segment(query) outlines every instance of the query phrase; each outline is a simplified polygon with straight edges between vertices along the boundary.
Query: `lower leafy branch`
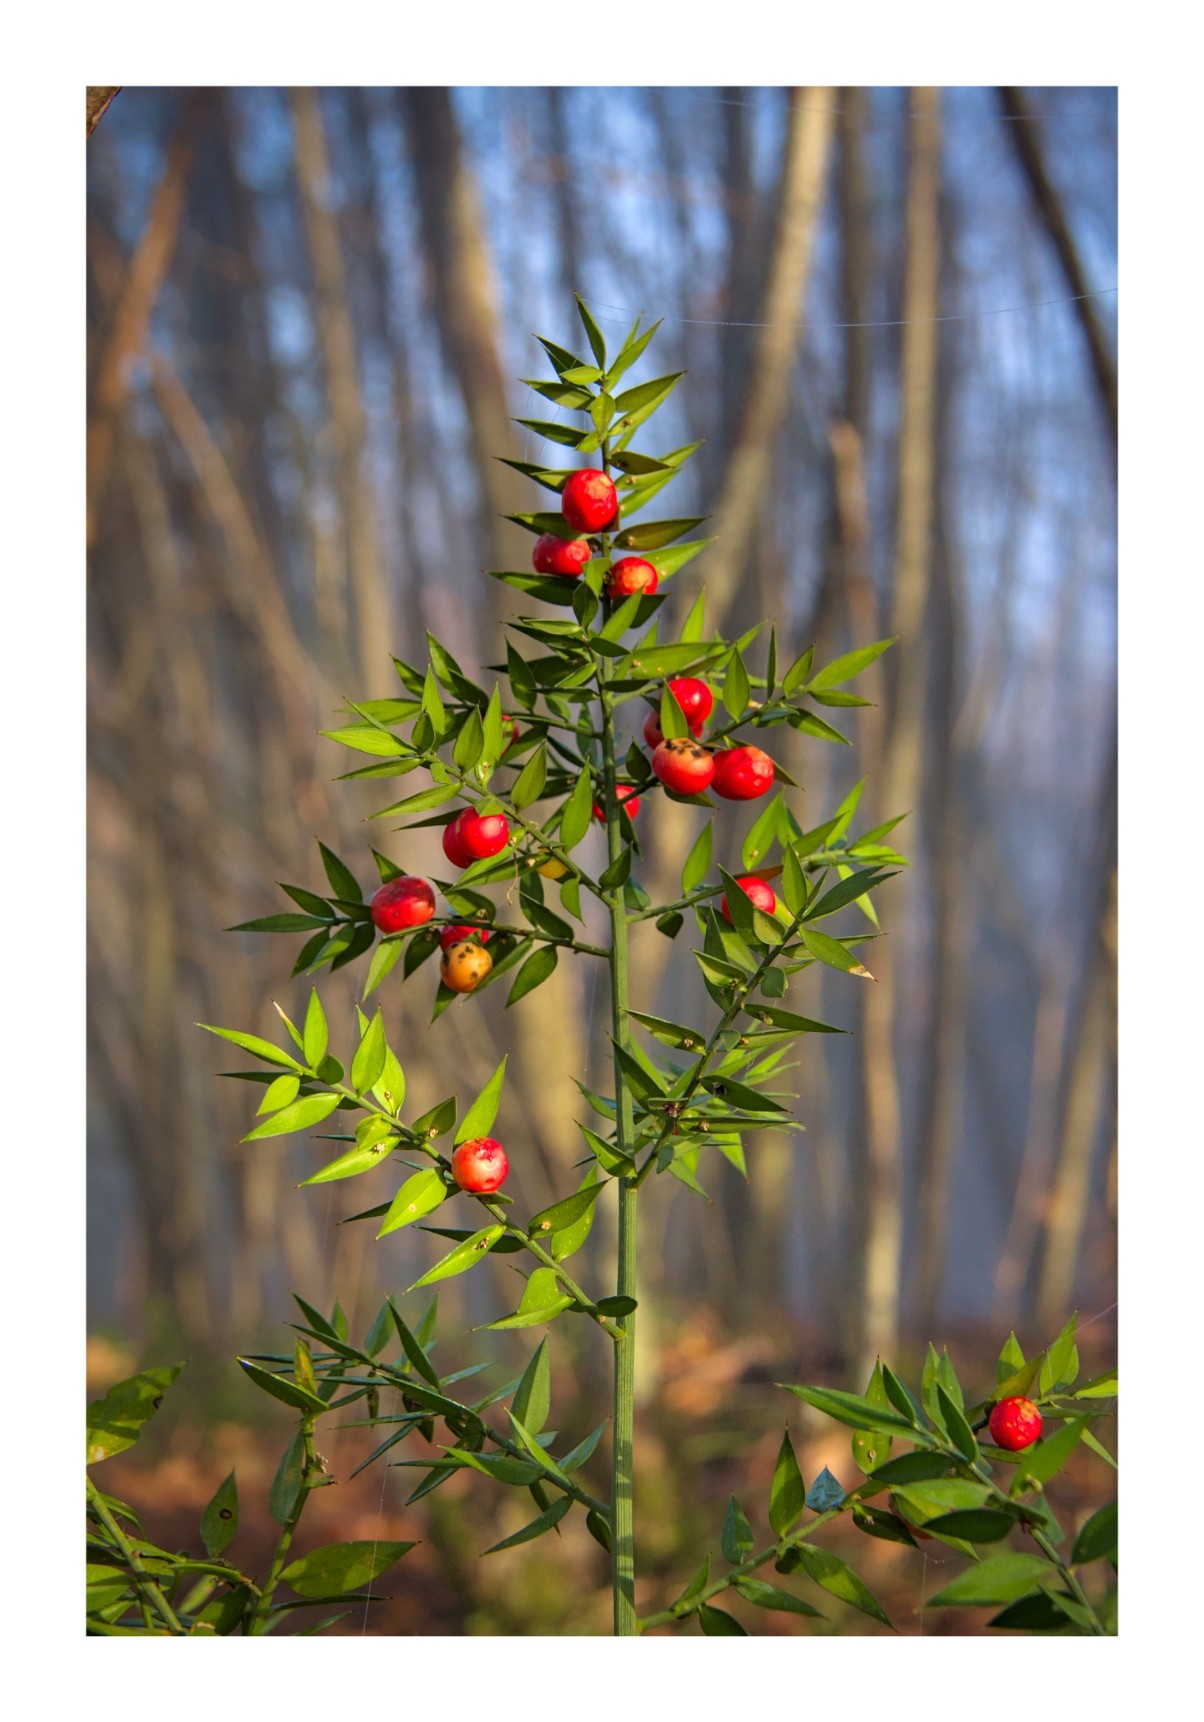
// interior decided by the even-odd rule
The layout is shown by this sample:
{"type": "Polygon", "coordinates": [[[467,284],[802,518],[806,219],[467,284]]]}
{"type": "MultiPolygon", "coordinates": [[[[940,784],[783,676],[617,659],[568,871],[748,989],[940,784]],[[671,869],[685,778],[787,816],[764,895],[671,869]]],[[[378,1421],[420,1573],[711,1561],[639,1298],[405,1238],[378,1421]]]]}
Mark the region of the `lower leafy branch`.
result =
{"type": "Polygon", "coordinates": [[[968,1558],[969,1566],[927,1601],[927,1607],[996,1606],[989,1627],[1094,1637],[1116,1631],[1116,1590],[1099,1568],[1117,1572],[1117,1514],[1115,1502],[1100,1508],[1079,1527],[1071,1545],[1044,1492],[1082,1440],[1114,1464],[1089,1424],[1115,1415],[1117,1384],[1114,1370],[1076,1387],[1079,1369],[1074,1319],[1038,1357],[1026,1362],[1013,1335],[1001,1352],[992,1393],[969,1406],[948,1356],[929,1349],[918,1391],[879,1362],[864,1396],[816,1386],[788,1389],[818,1411],[853,1430],[852,1457],[864,1479],[847,1491],[825,1468],[807,1490],[788,1431],[784,1435],[770,1489],[767,1517],[777,1540],[756,1553],[749,1521],[733,1496],[719,1541],[729,1572],[711,1579],[709,1557],[673,1604],[640,1620],[641,1631],[698,1617],[704,1634],[743,1634],[738,1620],[713,1607],[713,1599],[728,1591],[762,1608],[814,1615],[816,1608],[791,1592],[750,1576],[771,1560],[782,1575],[800,1571],[833,1596],[889,1625],[886,1615],[856,1573],[840,1557],[811,1545],[815,1531],[846,1514],[864,1535],[910,1545],[933,1538],[968,1558]],[[998,1466],[1016,1467],[1009,1487],[994,1475],[998,1466]],[[1012,1537],[1029,1540],[1037,1552],[1002,1545],[1012,1537]],[[1005,1446],[978,1441],[983,1429],[998,1433],[1005,1446]],[[891,1456],[893,1442],[909,1441],[911,1450],[891,1456]],[[1014,1406],[1027,1408],[1019,1434],[1014,1406]],[[816,1516],[800,1526],[805,1509],[816,1516]]]}

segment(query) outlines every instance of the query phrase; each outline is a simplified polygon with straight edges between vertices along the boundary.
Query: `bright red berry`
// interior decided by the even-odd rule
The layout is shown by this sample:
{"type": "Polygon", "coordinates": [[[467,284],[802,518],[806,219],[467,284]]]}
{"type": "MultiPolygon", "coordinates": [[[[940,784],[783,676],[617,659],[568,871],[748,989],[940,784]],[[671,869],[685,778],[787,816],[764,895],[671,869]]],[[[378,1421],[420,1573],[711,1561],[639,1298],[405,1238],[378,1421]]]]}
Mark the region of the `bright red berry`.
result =
{"type": "Polygon", "coordinates": [[[476,925],[464,925],[447,926],[442,929],[439,935],[441,949],[446,952],[451,945],[474,938],[478,939],[483,946],[491,936],[491,929],[476,925]]]}
{"type": "Polygon", "coordinates": [[[614,563],[607,578],[604,590],[608,598],[627,597],[643,593],[651,595],[656,592],[658,584],[658,573],[652,564],[639,557],[625,557],[614,563]]]}
{"type": "MultiPolygon", "coordinates": [[[[776,909],[777,901],[775,893],[767,882],[754,875],[738,877],[737,883],[756,908],[772,915],[776,909]]],[[[729,909],[726,893],[721,900],[720,908],[725,919],[730,923],[732,919],[729,909]]]]}
{"type": "Polygon", "coordinates": [[[1020,1451],[1032,1445],[1039,1437],[1042,1427],[1042,1416],[1035,1403],[1025,1397],[1015,1396],[1000,1400],[993,1408],[989,1417],[989,1430],[995,1445],[1010,1451],[1020,1451]]]}
{"type": "Polygon", "coordinates": [[[652,757],[652,768],[655,775],[668,789],[683,795],[696,794],[706,789],[715,775],[715,756],[697,742],[686,738],[675,738],[662,741],[657,747],[652,757]]]}
{"type": "Polygon", "coordinates": [[[704,681],[688,677],[671,679],[668,684],[683,712],[692,730],[700,729],[712,713],[715,698],[711,689],[704,681]]]}
{"type": "MultiPolygon", "coordinates": [[[[639,804],[639,798],[633,785],[616,785],[616,798],[622,804],[629,818],[634,818],[638,810],[639,804]]],[[[592,806],[592,812],[594,819],[600,822],[605,822],[605,813],[601,804],[595,800],[592,806]]]]}
{"type": "Polygon", "coordinates": [[[565,520],[580,532],[591,533],[599,531],[608,526],[616,515],[618,503],[617,492],[613,481],[597,468],[586,468],[574,472],[565,484],[562,496],[562,510],[565,520]]]}
{"type": "Polygon", "coordinates": [[[384,883],[371,899],[370,910],[372,921],[381,932],[390,933],[421,925],[430,920],[435,912],[435,898],[431,887],[423,878],[403,876],[384,883]]]}
{"type": "Polygon", "coordinates": [[[579,578],[590,558],[591,552],[587,539],[581,538],[567,541],[547,532],[537,539],[532,554],[533,567],[537,573],[579,578]]]}
{"type": "Polygon", "coordinates": [[[490,1193],[497,1190],[506,1179],[509,1169],[508,1157],[502,1145],[493,1138],[483,1137],[465,1142],[454,1149],[451,1159],[453,1177],[461,1189],[473,1193],[490,1193]]]}
{"type": "Polygon", "coordinates": [[[442,846],[447,859],[458,868],[467,868],[474,858],[465,847],[459,836],[460,816],[457,816],[444,827],[442,835],[442,846]]]}
{"type": "Polygon", "coordinates": [[[479,815],[467,808],[459,816],[456,822],[456,841],[472,860],[488,858],[498,853],[509,843],[509,824],[502,814],[479,815]]]}
{"type": "Polygon", "coordinates": [[[724,799],[747,800],[756,798],[768,791],[774,782],[775,770],[773,761],[760,749],[754,746],[745,745],[722,751],[715,755],[714,786],[715,793],[724,799]]]}

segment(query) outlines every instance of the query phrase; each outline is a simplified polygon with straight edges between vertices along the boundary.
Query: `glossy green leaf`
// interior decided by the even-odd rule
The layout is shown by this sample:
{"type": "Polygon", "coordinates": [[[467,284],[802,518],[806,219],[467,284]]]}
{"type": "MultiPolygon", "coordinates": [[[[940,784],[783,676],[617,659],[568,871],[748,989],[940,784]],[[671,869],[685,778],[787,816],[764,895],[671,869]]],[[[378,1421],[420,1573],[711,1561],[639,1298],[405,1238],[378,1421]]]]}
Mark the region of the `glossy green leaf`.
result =
{"type": "Polygon", "coordinates": [[[814,1618],[823,1618],[821,1612],[810,1604],[778,1586],[743,1574],[735,1579],[734,1588],[746,1600],[764,1609],[798,1614],[814,1618]]]}
{"type": "Polygon", "coordinates": [[[541,740],[524,765],[511,790],[511,799],[515,807],[522,810],[540,799],[546,782],[547,770],[547,745],[541,740]]]}
{"type": "Polygon", "coordinates": [[[838,1556],[807,1543],[800,1543],[794,1546],[802,1568],[812,1579],[830,1593],[887,1626],[892,1625],[881,1606],[860,1578],[838,1556]]]}
{"type": "Polygon", "coordinates": [[[218,1487],[203,1511],[200,1528],[203,1543],[208,1555],[213,1558],[220,1556],[236,1534],[239,1521],[238,1497],[235,1475],[233,1469],[218,1487]]]}
{"type": "Polygon", "coordinates": [[[565,1493],[553,1501],[549,1508],[517,1532],[486,1549],[483,1554],[491,1554],[505,1550],[535,1539],[554,1529],[569,1511],[573,1503],[571,1497],[565,1493]]]}
{"type": "Polygon", "coordinates": [[[1116,1564],[1118,1543],[1118,1506],[1115,1501],[1098,1509],[1081,1527],[1075,1539],[1071,1560],[1073,1564],[1087,1563],[1106,1557],[1116,1564]]]}
{"type": "Polygon", "coordinates": [[[325,1093],[305,1096],[253,1128],[241,1141],[248,1142],[310,1129],[327,1118],[338,1107],[340,1098],[337,1094],[325,1093]]]}
{"type": "Polygon", "coordinates": [[[860,978],[872,979],[870,972],[843,944],[823,933],[803,926],[799,931],[799,936],[809,953],[827,966],[860,978]]]}
{"type": "Polygon", "coordinates": [[[1004,1382],[1025,1364],[1025,1357],[1013,1330],[1009,1335],[1000,1352],[996,1365],[996,1384],[1004,1382]]]}
{"type": "Polygon", "coordinates": [[[788,1430],[784,1434],[777,1458],[771,1484],[768,1517],[772,1529],[779,1538],[784,1537],[794,1525],[804,1509],[806,1493],[805,1486],[788,1430]]]}
{"type": "Polygon", "coordinates": [[[826,1466],[823,1466],[806,1493],[806,1505],[815,1512],[825,1512],[840,1506],[845,1499],[845,1492],[838,1480],[826,1466]]]}
{"type": "Polygon", "coordinates": [[[1089,1420],[1083,1417],[1069,1422],[1034,1446],[1019,1455],[1019,1463],[1024,1473],[1043,1484],[1049,1482],[1063,1466],[1082,1437],[1089,1420]]]}
{"type": "Polygon", "coordinates": [[[1009,1603],[1026,1594],[1037,1580],[1057,1578],[1057,1569],[1041,1556],[1012,1551],[992,1555],[961,1574],[928,1599],[925,1606],[929,1608],[960,1605],[978,1606],[1009,1603]]]}
{"type": "Polygon", "coordinates": [[[102,1398],[89,1406],[87,1412],[86,1463],[90,1465],[128,1449],[138,1440],[144,1425],[158,1409],[164,1395],[181,1371],[183,1364],[148,1369],[114,1384],[102,1398]]]}
{"type": "Polygon", "coordinates": [[[351,1085],[357,1094],[362,1094],[373,1087],[380,1078],[384,1069],[386,1054],[386,1041],[382,1014],[379,1007],[362,1035],[352,1062],[350,1077],[351,1085]]]}
{"type": "Polygon", "coordinates": [[[740,718],[746,710],[750,694],[749,678],[739,651],[734,651],[730,660],[723,684],[721,694],[722,702],[733,720],[740,718]]]}
{"type": "Polygon", "coordinates": [[[507,1057],[503,1058],[484,1088],[471,1105],[456,1131],[453,1145],[458,1146],[465,1142],[488,1135],[498,1114],[505,1077],[507,1057]]]}
{"type": "Polygon", "coordinates": [[[786,1389],[835,1420],[855,1430],[869,1430],[887,1433],[914,1433],[910,1421],[895,1409],[876,1404],[867,1398],[840,1390],[790,1385],[786,1389]]]}
{"type": "Polygon", "coordinates": [[[324,868],[329,882],[336,897],[357,903],[362,901],[362,892],[354,875],[327,846],[319,841],[319,847],[324,868]]]}
{"type": "Polygon", "coordinates": [[[523,964],[512,986],[506,1002],[507,1007],[514,1004],[548,979],[557,966],[558,956],[557,947],[550,945],[537,946],[523,964]]]}
{"type": "Polygon", "coordinates": [[[514,1395],[512,1406],[516,1416],[532,1434],[538,1435],[546,1425],[551,1403],[551,1373],[546,1338],[540,1342],[525,1370],[514,1395]]]}
{"type": "Polygon", "coordinates": [[[371,1122],[375,1128],[364,1139],[310,1176],[302,1181],[300,1187],[328,1183],[359,1175],[380,1165],[399,1144],[399,1136],[389,1131],[387,1121],[374,1117],[371,1122]]]}
{"type": "Polygon", "coordinates": [[[284,1527],[291,1517],[304,1485],[307,1450],[304,1432],[298,1428],[279,1462],[270,1487],[268,1499],[269,1512],[276,1523],[284,1527]]]}
{"type": "Polygon", "coordinates": [[[811,677],[808,686],[809,692],[831,688],[852,679],[880,657],[895,642],[896,636],[853,651],[834,660],[811,677]]]}
{"type": "Polygon", "coordinates": [[[566,851],[570,851],[581,842],[589,828],[592,815],[593,794],[592,777],[587,765],[580,774],[562,811],[560,825],[560,845],[566,851]]]}
{"type": "Polygon", "coordinates": [[[292,1408],[310,1412],[319,1412],[327,1409],[326,1402],[305,1388],[286,1378],[272,1374],[246,1358],[240,1357],[236,1360],[253,1383],[266,1393],[292,1408]]]}
{"type": "Polygon", "coordinates": [[[571,1226],[591,1210],[604,1186],[599,1183],[586,1184],[576,1192],[533,1216],[528,1224],[528,1235],[539,1239],[549,1233],[556,1234],[571,1226]]]}
{"type": "Polygon", "coordinates": [[[365,1587],[390,1568],[416,1545],[412,1542],[374,1540],[332,1544],[312,1551],[286,1566],[280,1578],[300,1595],[310,1599],[334,1596],[365,1587]]]}
{"type": "Polygon", "coordinates": [[[412,1285],[406,1291],[412,1291],[418,1288],[464,1272],[476,1265],[488,1252],[502,1235],[505,1229],[503,1224],[494,1224],[475,1233],[458,1245],[412,1285]]]}
{"type": "Polygon", "coordinates": [[[377,1235],[380,1238],[433,1212],[445,1199],[447,1190],[441,1173],[432,1167],[415,1173],[402,1185],[390,1205],[377,1235]]]}
{"type": "Polygon", "coordinates": [[[300,1079],[292,1075],[282,1075],[269,1083],[257,1111],[258,1116],[278,1111],[291,1104],[299,1093],[300,1079]]]}
{"type": "Polygon", "coordinates": [[[305,1068],[294,1058],[269,1042],[257,1036],[204,1024],[196,1024],[206,1030],[236,1045],[268,1063],[285,1067],[299,1073],[305,1068]]]}
{"type": "Polygon", "coordinates": [[[698,1609],[698,1617],[703,1634],[710,1636],[748,1636],[746,1630],[730,1615],[724,1611],[703,1602],[698,1609]]]}
{"type": "Polygon", "coordinates": [[[730,1565],[740,1565],[753,1550],[754,1540],[747,1518],[732,1494],[729,1501],[721,1536],[721,1546],[724,1557],[730,1565]]]}

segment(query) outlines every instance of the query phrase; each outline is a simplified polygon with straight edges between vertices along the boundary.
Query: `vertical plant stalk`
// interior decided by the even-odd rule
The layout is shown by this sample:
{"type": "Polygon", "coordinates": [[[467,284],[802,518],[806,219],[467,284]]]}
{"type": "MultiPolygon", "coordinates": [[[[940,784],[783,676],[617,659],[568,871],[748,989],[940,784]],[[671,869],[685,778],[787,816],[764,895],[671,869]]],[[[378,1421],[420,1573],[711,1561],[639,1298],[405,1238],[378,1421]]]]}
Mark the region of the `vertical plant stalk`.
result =
{"type": "MultiPolygon", "coordinates": [[[[615,1347],[614,1412],[612,1454],[612,1585],[614,1636],[638,1635],[634,1590],[633,1437],[634,1406],[635,1312],[618,1317],[619,1340],[615,1347]]],[[[631,1155],[634,1131],[632,1099],[617,1052],[628,1042],[628,924],[623,885],[609,889],[607,896],[611,933],[610,968],[617,1144],[621,1152],[631,1155]]],[[[604,793],[609,865],[619,860],[623,844],[616,787],[614,703],[608,688],[607,660],[600,657],[598,674],[601,699],[604,793]]],[[[634,1299],[636,1278],[637,1212],[637,1179],[620,1175],[616,1295],[634,1299]]],[[[602,444],[602,471],[609,472],[608,445],[602,444]]],[[[602,537],[602,555],[610,555],[610,535],[602,537]]]]}
{"type": "Polygon", "coordinates": [[[87,1476],[86,1481],[88,1498],[94,1510],[120,1552],[131,1572],[137,1589],[144,1620],[148,1626],[147,1605],[152,1606],[162,1619],[168,1631],[175,1635],[185,1635],[185,1629],[171,1607],[159,1585],[144,1569],[116,1520],[110,1512],[91,1478],[87,1476]]]}
{"type": "Polygon", "coordinates": [[[246,1635],[260,1635],[265,1632],[273,1594],[283,1571],[295,1532],[314,1484],[313,1479],[319,1464],[314,1449],[314,1418],[307,1414],[302,1416],[300,1428],[304,1444],[304,1455],[301,1484],[293,1507],[281,1531],[267,1577],[246,1627],[246,1635]]]}

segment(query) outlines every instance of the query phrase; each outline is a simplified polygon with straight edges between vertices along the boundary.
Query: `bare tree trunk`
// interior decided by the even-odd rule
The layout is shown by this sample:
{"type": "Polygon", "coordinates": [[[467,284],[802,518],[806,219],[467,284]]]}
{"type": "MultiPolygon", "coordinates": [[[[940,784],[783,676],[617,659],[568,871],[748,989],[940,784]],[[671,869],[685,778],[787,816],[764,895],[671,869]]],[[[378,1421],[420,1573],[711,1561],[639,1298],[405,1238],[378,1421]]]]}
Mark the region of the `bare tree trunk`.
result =
{"type": "MultiPolygon", "coordinates": [[[[398,91],[417,189],[423,237],[431,272],[431,297],[442,346],[464,400],[482,503],[481,540],[492,568],[525,567],[530,553],[525,533],[504,521],[505,514],[536,509],[519,477],[500,458],[514,453],[514,436],[498,344],[496,287],[476,186],[466,162],[448,88],[418,87],[398,91]]],[[[494,596],[498,615],[505,613],[500,583],[494,596]]]]}
{"type": "Polygon", "coordinates": [[[1004,128],[1014,148],[1038,212],[1054,246],[1071,294],[1075,296],[1075,310],[1086,341],[1094,379],[1115,440],[1118,435],[1118,395],[1116,365],[1092,298],[1087,277],[1060,198],[1047,169],[1037,121],[1032,117],[1022,90],[1012,87],[999,88],[1001,108],[1008,121],[1004,128]]]}
{"type": "MultiPolygon", "coordinates": [[[[931,87],[913,90],[904,288],[897,533],[891,632],[901,637],[890,726],[884,739],[880,809],[887,814],[911,811],[918,802],[927,660],[922,631],[930,584],[940,252],[938,219],[940,176],[939,92],[931,87]]],[[[898,1332],[902,1230],[902,1119],[895,1028],[896,960],[889,939],[875,944],[871,961],[876,978],[864,1000],[863,1077],[865,1087],[867,1184],[858,1194],[862,1225],[859,1255],[859,1335],[855,1354],[858,1379],[868,1378],[876,1357],[895,1352],[898,1332]]]]}
{"type": "Polygon", "coordinates": [[[774,239],[760,323],[753,346],[752,368],[736,439],[711,527],[716,543],[708,553],[707,582],[712,624],[721,626],[735,598],[751,549],[758,517],[768,492],[776,440],[785,412],[794,360],[800,345],[805,293],[814,239],[823,198],[835,107],[834,92],[821,87],[792,90],[784,165],[774,239]]]}
{"type": "Polygon", "coordinates": [[[297,173],[304,209],[318,303],[318,320],[326,371],[336,467],[345,532],[356,641],[356,667],[361,688],[367,694],[384,667],[392,630],[378,541],[374,501],[367,473],[367,428],[361,396],[355,334],[348,296],[338,221],[329,199],[330,167],[318,92],[307,87],[292,91],[297,173]]]}
{"type": "Polygon", "coordinates": [[[113,311],[107,340],[100,358],[93,388],[87,439],[88,472],[86,542],[90,551],[95,542],[98,514],[106,486],[113,450],[117,415],[127,392],[130,366],[145,346],[151,314],[172,259],[183,211],[188,176],[204,99],[194,95],[185,105],[152,200],[145,227],[130,263],[121,296],[113,311]]]}

